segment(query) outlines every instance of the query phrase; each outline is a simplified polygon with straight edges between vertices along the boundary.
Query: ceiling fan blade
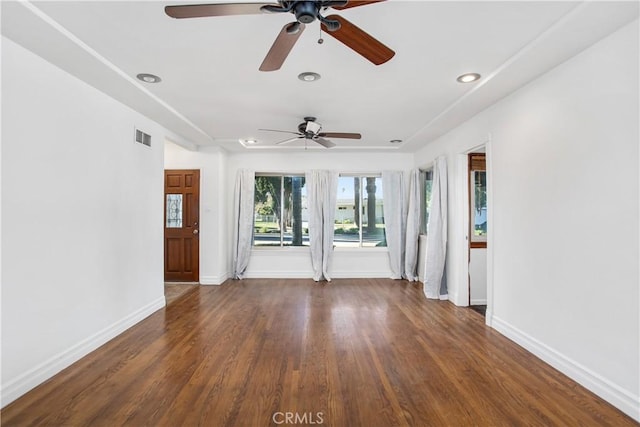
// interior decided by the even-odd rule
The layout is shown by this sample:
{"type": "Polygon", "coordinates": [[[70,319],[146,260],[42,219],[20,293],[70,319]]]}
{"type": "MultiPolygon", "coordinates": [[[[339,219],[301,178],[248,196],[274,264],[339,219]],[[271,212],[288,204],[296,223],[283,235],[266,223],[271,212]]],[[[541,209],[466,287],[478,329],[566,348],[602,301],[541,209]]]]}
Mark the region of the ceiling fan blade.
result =
{"type": "Polygon", "coordinates": [[[347,4],[342,6],[330,6],[334,9],[341,10],[371,4],[381,2],[386,0],[368,0],[370,1],[362,0],[363,1],[357,0],[349,0],[347,4]]]}
{"type": "Polygon", "coordinates": [[[390,60],[395,54],[395,52],[367,33],[341,16],[337,15],[332,15],[325,17],[329,20],[335,20],[340,22],[341,26],[338,30],[333,31],[329,31],[323,23],[322,25],[323,31],[335,38],[376,65],[380,65],[390,60]]]}
{"type": "Polygon", "coordinates": [[[299,133],[301,132],[286,131],[282,130],[266,129],[258,129],[258,131],[267,131],[271,132],[288,133],[303,136],[299,133]]]}
{"type": "Polygon", "coordinates": [[[304,24],[295,22],[287,24],[283,27],[263,61],[259,69],[261,71],[274,71],[280,69],[288,55],[305,28],[304,24]],[[297,31],[291,33],[286,30],[295,26],[297,26],[297,31]]]}
{"type": "Polygon", "coordinates": [[[165,6],[165,12],[168,16],[179,19],[186,18],[237,15],[260,14],[264,12],[260,9],[264,6],[269,5],[279,7],[279,4],[261,3],[225,3],[223,4],[205,4],[183,5],[165,6]]]}
{"type": "Polygon", "coordinates": [[[317,135],[320,137],[337,138],[350,139],[361,139],[361,134],[357,133],[350,133],[330,132],[322,132],[317,135]]]}
{"type": "Polygon", "coordinates": [[[296,141],[305,138],[302,136],[297,136],[299,137],[290,138],[282,141],[276,142],[276,145],[280,145],[296,141]]]}
{"type": "Polygon", "coordinates": [[[326,148],[331,148],[335,146],[336,144],[326,139],[319,137],[318,138],[314,138],[313,141],[314,141],[326,148]]]}

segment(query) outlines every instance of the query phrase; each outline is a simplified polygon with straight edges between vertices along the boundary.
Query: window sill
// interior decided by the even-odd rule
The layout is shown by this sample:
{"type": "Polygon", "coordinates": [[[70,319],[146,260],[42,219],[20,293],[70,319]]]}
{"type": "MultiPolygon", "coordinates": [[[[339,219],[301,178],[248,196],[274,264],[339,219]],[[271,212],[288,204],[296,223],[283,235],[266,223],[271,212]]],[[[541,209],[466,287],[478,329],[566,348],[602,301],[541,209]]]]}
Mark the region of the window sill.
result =
{"type": "Polygon", "coordinates": [[[355,254],[368,253],[388,253],[388,247],[334,247],[334,252],[338,252],[346,254],[349,253],[355,254]]]}
{"type": "MultiPolygon", "coordinates": [[[[310,249],[309,246],[296,246],[274,247],[265,246],[263,247],[252,247],[251,253],[263,255],[280,255],[284,253],[309,253],[310,249]]],[[[344,254],[358,254],[369,253],[367,254],[376,253],[388,253],[388,247],[334,247],[334,252],[344,254]]]]}
{"type": "Polygon", "coordinates": [[[251,253],[270,254],[280,254],[285,252],[294,253],[302,253],[309,252],[309,246],[289,246],[279,247],[260,246],[256,247],[252,247],[251,253]]]}

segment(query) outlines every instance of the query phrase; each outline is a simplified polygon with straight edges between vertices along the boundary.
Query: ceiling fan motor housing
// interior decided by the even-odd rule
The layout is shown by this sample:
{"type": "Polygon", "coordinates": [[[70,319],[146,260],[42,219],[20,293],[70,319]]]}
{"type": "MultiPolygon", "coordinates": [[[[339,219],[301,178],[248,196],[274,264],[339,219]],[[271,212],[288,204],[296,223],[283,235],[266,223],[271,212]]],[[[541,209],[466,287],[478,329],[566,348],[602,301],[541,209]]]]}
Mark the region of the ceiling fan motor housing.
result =
{"type": "Polygon", "coordinates": [[[318,14],[319,10],[317,3],[313,1],[301,1],[294,5],[294,11],[297,21],[301,23],[307,24],[313,22],[318,14]]]}

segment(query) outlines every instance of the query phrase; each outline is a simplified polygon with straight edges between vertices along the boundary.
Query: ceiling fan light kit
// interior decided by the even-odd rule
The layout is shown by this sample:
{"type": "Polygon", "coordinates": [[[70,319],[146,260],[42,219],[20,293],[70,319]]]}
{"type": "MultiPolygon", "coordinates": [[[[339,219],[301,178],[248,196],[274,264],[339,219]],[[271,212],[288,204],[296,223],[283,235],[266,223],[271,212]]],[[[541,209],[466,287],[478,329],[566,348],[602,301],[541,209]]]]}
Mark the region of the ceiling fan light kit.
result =
{"type": "Polygon", "coordinates": [[[235,3],[180,5],[166,6],[164,11],[168,16],[178,19],[268,13],[290,13],[294,15],[296,20],[292,23],[286,24],[280,32],[259,68],[260,71],[274,71],[280,69],[295,44],[305,28],[305,24],[310,24],[316,20],[320,22],[322,30],[377,66],[389,61],[396,53],[369,34],[339,15],[333,15],[325,16],[321,13],[330,8],[338,10],[362,6],[380,2],[385,0],[363,0],[355,1],[337,0],[299,1],[279,0],[277,4],[267,3],[235,3]]]}
{"type": "MultiPolygon", "coordinates": [[[[308,121],[307,120],[305,130],[305,134],[309,134],[312,138],[315,134],[319,133],[322,128],[322,126],[318,123],[317,123],[313,121],[308,121]]],[[[312,118],[312,120],[315,120],[315,118],[312,118]]]]}

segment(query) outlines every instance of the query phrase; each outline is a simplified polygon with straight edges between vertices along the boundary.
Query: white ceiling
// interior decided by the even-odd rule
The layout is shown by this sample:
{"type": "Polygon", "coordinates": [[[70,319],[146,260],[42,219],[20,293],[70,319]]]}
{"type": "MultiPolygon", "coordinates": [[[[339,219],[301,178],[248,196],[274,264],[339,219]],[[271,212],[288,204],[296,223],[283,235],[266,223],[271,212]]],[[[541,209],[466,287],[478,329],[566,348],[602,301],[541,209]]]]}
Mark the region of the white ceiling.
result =
{"type": "Polygon", "coordinates": [[[362,28],[397,52],[387,64],[375,66],[328,35],[323,35],[324,43],[318,45],[319,23],[309,24],[279,72],[261,72],[257,70],[282,26],[294,19],[290,14],[247,15],[175,20],[165,15],[163,6],[181,3],[152,1],[2,2],[2,34],[198,145],[219,146],[231,151],[252,150],[296,150],[296,145],[274,146],[275,142],[286,139],[288,135],[259,131],[261,127],[294,131],[304,116],[315,116],[326,132],[360,132],[363,140],[334,139],[338,146],[331,150],[414,151],[621,26],[638,17],[638,2],[633,2],[395,1],[384,2],[335,12],[362,28]],[[484,76],[479,82],[467,84],[456,83],[457,75],[474,71],[484,76]],[[138,73],[153,73],[163,78],[160,84],[146,84],[134,79],[138,73]],[[308,83],[296,79],[302,71],[315,71],[323,76],[318,82],[308,83]],[[258,138],[259,144],[245,148],[237,139],[258,138]],[[391,139],[402,139],[403,144],[389,144],[391,139]]]}

